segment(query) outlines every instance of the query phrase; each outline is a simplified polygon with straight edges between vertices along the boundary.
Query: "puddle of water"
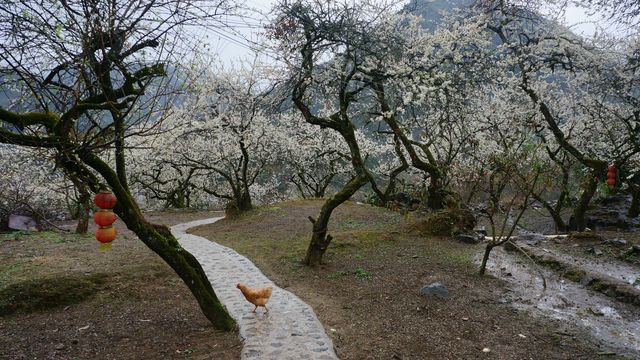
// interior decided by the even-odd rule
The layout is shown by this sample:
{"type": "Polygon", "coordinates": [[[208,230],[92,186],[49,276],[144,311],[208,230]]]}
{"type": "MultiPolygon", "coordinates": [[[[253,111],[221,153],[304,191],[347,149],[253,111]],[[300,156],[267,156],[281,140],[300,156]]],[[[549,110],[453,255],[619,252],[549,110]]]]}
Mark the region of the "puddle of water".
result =
{"type": "Polygon", "coordinates": [[[506,294],[507,300],[517,309],[530,311],[532,313],[566,321],[586,330],[599,340],[619,354],[635,357],[640,357],[640,308],[627,304],[620,303],[599,293],[587,289],[583,286],[560,278],[554,273],[544,268],[540,268],[546,280],[547,286],[545,291],[538,269],[527,259],[518,255],[506,252],[501,248],[495,248],[492,253],[487,265],[487,272],[507,282],[510,293],[506,294]]]}

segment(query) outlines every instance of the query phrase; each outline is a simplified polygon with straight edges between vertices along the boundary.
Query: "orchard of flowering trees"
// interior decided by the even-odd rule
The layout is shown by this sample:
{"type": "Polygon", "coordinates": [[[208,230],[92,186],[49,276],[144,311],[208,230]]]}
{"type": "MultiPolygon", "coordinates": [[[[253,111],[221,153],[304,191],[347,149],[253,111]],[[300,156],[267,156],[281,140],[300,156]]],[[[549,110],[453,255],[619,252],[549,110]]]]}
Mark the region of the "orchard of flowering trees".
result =
{"type": "MultiPolygon", "coordinates": [[[[354,196],[377,205],[387,205],[396,193],[410,189],[426,211],[465,208],[489,218],[495,234],[510,236],[526,207],[537,201],[553,220],[557,231],[585,230],[585,215],[594,198],[618,191],[633,197],[627,215],[631,219],[640,214],[640,40],[638,32],[622,37],[603,32],[587,38],[576,35],[556,19],[541,15],[543,8],[524,1],[482,0],[452,11],[432,30],[409,7],[382,0],[306,1],[283,0],[275,4],[261,44],[273,58],[225,69],[212,65],[192,36],[194,28],[225,28],[225,16],[243,16],[237,4],[229,0],[144,2],[132,0],[101,2],[80,0],[46,3],[38,0],[10,0],[0,7],[0,79],[4,98],[0,103],[0,222],[13,213],[28,213],[48,221],[66,212],[80,219],[78,229],[86,231],[89,193],[108,186],[118,198],[117,214],[140,239],[167,262],[188,285],[208,318],[219,328],[232,329],[233,322],[220,303],[196,259],[181,248],[167,228],[147,222],[143,208],[224,208],[233,216],[259,205],[294,198],[325,198],[319,214],[310,218],[313,228],[304,262],[312,266],[319,265],[333,238],[328,230],[333,210],[354,196]],[[603,186],[608,166],[615,165],[618,176],[614,189],[603,186]],[[493,224],[498,215],[517,221],[508,227],[493,224]]],[[[617,5],[585,0],[582,5],[595,11],[624,8],[623,16],[610,18],[625,24],[637,24],[638,7],[623,1],[617,5]]]]}

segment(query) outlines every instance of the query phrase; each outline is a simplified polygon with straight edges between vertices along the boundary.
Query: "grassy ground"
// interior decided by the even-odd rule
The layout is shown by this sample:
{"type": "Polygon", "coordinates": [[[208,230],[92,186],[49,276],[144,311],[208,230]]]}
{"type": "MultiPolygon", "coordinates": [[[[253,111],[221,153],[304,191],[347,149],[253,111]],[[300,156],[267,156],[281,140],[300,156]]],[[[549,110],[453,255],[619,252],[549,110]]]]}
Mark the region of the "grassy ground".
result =
{"type": "MultiPolygon", "coordinates": [[[[215,331],[203,315],[187,288],[168,266],[164,263],[119,222],[117,226],[119,234],[111,250],[102,253],[92,235],[82,236],[70,233],[54,232],[33,233],[23,232],[0,234],[0,359],[163,359],[167,358],[220,359],[238,359],[241,345],[236,333],[222,333],[215,331]]],[[[154,221],[168,225],[213,216],[209,213],[188,213],[148,214],[154,221]]]]}
{"type": "Polygon", "coordinates": [[[335,212],[329,231],[335,238],[325,257],[325,264],[317,269],[309,269],[300,263],[309,240],[311,225],[307,217],[316,215],[322,203],[318,201],[296,201],[256,209],[235,220],[225,220],[195,229],[192,232],[233,248],[248,257],[280,286],[290,290],[312,305],[335,345],[341,359],[571,359],[594,359],[601,350],[584,335],[556,321],[531,318],[528,314],[515,312],[502,298],[505,290],[501,281],[488,277],[481,278],[476,275],[477,269],[471,258],[480,248],[455,242],[448,238],[422,237],[417,230],[419,215],[414,213],[407,217],[383,209],[351,203],[342,206],[335,212]],[[448,288],[453,297],[447,300],[419,295],[418,291],[423,285],[438,281],[448,288]]]}

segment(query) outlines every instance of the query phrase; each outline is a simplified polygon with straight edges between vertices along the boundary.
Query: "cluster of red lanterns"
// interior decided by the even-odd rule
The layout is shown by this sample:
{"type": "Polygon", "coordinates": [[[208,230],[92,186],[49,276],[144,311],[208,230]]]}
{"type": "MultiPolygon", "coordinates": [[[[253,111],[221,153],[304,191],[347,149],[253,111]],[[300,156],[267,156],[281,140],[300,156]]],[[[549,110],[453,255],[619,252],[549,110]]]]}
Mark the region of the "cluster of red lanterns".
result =
{"type": "Polygon", "coordinates": [[[608,169],[606,182],[610,189],[611,188],[615,187],[616,182],[617,172],[616,166],[613,163],[612,165],[609,165],[608,169]]]}
{"type": "Polygon", "coordinates": [[[104,250],[109,249],[113,240],[116,238],[116,230],[113,224],[116,221],[117,217],[112,210],[115,206],[117,201],[116,197],[109,190],[102,190],[94,197],[94,204],[101,209],[94,213],[94,221],[99,227],[96,231],[96,239],[101,243],[100,247],[104,250]]]}

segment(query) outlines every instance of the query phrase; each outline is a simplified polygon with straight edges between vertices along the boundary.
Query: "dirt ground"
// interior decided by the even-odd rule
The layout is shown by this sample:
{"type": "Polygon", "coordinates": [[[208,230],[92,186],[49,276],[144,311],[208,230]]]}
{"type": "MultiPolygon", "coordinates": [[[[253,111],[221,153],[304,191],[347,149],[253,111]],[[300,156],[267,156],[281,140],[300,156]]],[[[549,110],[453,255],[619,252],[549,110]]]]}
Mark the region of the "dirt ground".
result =
{"type": "Polygon", "coordinates": [[[584,333],[561,322],[536,317],[514,310],[504,297],[504,283],[498,279],[476,275],[477,268],[472,261],[473,254],[481,250],[478,246],[457,243],[447,238],[421,237],[416,230],[416,213],[405,216],[383,209],[351,203],[341,206],[334,214],[330,227],[334,239],[325,257],[325,264],[314,271],[300,264],[309,238],[311,224],[307,217],[316,215],[322,203],[318,201],[297,201],[257,209],[235,220],[226,220],[191,230],[192,232],[231,247],[250,258],[277,284],[293,292],[311,305],[333,340],[338,356],[342,359],[584,359],[613,358],[606,348],[584,333]],[[435,282],[441,282],[452,295],[450,299],[421,296],[418,290],[423,286],[435,282]]]}
{"type": "MultiPolygon", "coordinates": [[[[226,333],[216,331],[200,311],[198,306],[188,289],[169,267],[119,222],[116,224],[119,234],[110,251],[102,252],[92,235],[80,236],[74,234],[58,232],[0,234],[0,359],[239,359],[241,343],[236,332],[226,333]]],[[[168,225],[214,216],[206,212],[176,212],[172,213],[147,214],[151,220],[168,225]]]]}

